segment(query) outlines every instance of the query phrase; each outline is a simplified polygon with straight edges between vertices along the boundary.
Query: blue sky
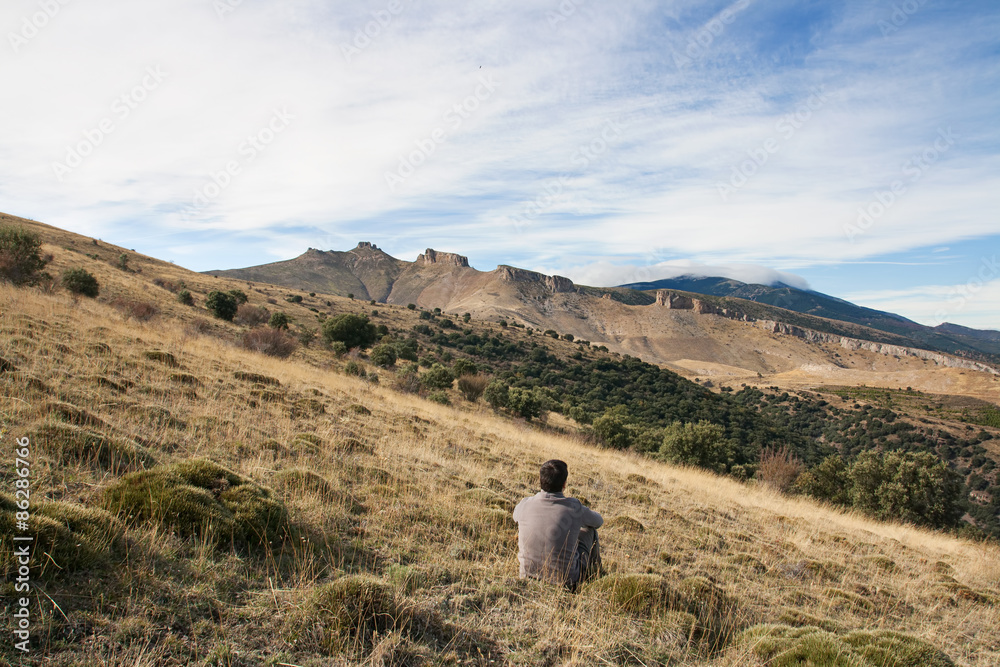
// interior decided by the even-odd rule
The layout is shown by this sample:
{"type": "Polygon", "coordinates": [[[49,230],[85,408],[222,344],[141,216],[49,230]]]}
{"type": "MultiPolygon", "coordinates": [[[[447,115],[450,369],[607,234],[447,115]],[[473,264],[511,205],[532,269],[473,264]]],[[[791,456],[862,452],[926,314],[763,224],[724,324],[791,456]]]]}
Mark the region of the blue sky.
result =
{"type": "Polygon", "coordinates": [[[821,2],[746,0],[719,2],[512,0],[506,3],[396,0],[333,4],[316,0],[147,0],[136,4],[102,0],[9,0],[0,9],[0,83],[9,96],[0,109],[0,209],[130,247],[196,270],[239,267],[294,257],[309,247],[346,250],[365,239],[406,260],[429,247],[468,255],[473,266],[488,271],[501,262],[567,276],[583,284],[605,285],[691,273],[723,274],[749,281],[783,280],[934,325],[944,321],[1000,330],[1000,5],[992,1],[821,2]]]}

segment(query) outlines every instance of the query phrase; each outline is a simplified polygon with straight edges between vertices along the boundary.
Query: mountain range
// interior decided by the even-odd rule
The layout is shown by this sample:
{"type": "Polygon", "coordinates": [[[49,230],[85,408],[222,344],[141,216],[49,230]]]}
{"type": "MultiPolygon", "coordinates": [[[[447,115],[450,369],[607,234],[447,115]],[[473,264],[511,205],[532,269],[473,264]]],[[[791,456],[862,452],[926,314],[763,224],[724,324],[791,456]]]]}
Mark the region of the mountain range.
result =
{"type": "Polygon", "coordinates": [[[739,377],[769,376],[809,368],[886,372],[923,370],[928,364],[993,372],[1000,363],[1000,332],[974,330],[952,324],[929,328],[895,314],[865,308],[831,296],[784,285],[753,285],[726,278],[692,276],[612,287],[577,286],[569,279],[502,265],[491,271],[472,269],[466,256],[428,249],[411,262],[395,258],[368,241],[348,251],[310,249],[293,259],[244,268],[210,271],[206,274],[386,303],[435,308],[451,313],[469,313],[478,318],[500,320],[580,338],[657,363],[700,374],[739,377]]]}

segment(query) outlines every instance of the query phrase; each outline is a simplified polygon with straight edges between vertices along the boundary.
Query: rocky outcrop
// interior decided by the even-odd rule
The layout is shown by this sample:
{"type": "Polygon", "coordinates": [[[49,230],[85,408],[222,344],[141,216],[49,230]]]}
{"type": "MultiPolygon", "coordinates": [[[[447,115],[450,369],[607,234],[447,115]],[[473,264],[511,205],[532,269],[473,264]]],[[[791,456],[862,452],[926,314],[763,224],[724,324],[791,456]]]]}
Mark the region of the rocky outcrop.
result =
{"type": "Polygon", "coordinates": [[[500,265],[496,270],[496,274],[498,279],[505,282],[521,282],[540,283],[553,292],[560,293],[571,292],[575,291],[576,287],[570,279],[560,276],[549,276],[536,272],[517,268],[506,265],[500,265]]]}
{"type": "Polygon", "coordinates": [[[665,307],[669,309],[694,309],[694,300],[688,297],[677,294],[673,292],[661,290],[657,292],[656,299],[656,305],[665,307]]]}
{"type": "Polygon", "coordinates": [[[453,253],[441,252],[428,248],[425,252],[417,257],[417,263],[426,265],[433,264],[438,264],[451,265],[459,267],[469,267],[468,257],[453,253]]]}
{"type": "Polygon", "coordinates": [[[365,250],[363,249],[372,250],[378,250],[377,246],[370,242],[359,242],[355,250],[365,250]]]}
{"type": "Polygon", "coordinates": [[[747,315],[735,309],[725,308],[717,306],[711,302],[678,294],[671,291],[659,290],[656,297],[656,305],[665,307],[669,309],[692,310],[698,314],[711,314],[742,321],[753,321],[747,315]]]}
{"type": "Polygon", "coordinates": [[[859,339],[821,332],[771,320],[757,320],[735,309],[720,307],[711,302],[678,294],[668,290],[659,290],[656,296],[656,305],[670,309],[692,310],[698,314],[709,314],[752,323],[772,333],[797,337],[811,343],[832,343],[850,351],[865,350],[884,355],[900,357],[908,356],[927,360],[946,367],[961,368],[1000,375],[1000,371],[986,364],[926,350],[859,339]]]}
{"type": "Polygon", "coordinates": [[[773,333],[794,336],[813,343],[832,343],[850,351],[864,350],[888,356],[903,357],[913,357],[930,361],[945,367],[960,368],[1000,375],[997,370],[985,364],[940,353],[921,349],[888,344],[830,334],[770,320],[759,320],[756,325],[773,333]]]}

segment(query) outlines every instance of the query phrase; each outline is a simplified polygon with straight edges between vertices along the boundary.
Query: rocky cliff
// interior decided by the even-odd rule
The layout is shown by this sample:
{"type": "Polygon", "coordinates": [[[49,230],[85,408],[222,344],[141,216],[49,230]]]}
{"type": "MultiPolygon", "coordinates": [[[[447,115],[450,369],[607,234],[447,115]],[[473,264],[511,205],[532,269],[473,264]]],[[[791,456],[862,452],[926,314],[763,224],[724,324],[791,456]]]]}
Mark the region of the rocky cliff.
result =
{"type": "Polygon", "coordinates": [[[570,279],[560,276],[551,276],[506,265],[499,265],[495,272],[496,277],[501,281],[514,283],[518,282],[539,283],[554,293],[562,293],[573,292],[577,289],[570,279]]]}
{"type": "Polygon", "coordinates": [[[752,323],[772,333],[797,337],[812,343],[832,343],[850,351],[864,350],[888,356],[902,357],[906,356],[924,359],[946,367],[969,369],[999,375],[997,370],[985,364],[936,352],[915,348],[876,342],[827,333],[770,320],[757,320],[737,309],[720,307],[710,302],[690,297],[666,290],[659,290],[656,296],[656,306],[665,307],[669,309],[692,310],[699,314],[709,314],[752,323]]]}
{"type": "Polygon", "coordinates": [[[418,255],[416,262],[423,265],[436,264],[441,264],[454,266],[462,268],[469,267],[469,262],[466,256],[445,252],[439,252],[429,248],[422,254],[418,255]]]}

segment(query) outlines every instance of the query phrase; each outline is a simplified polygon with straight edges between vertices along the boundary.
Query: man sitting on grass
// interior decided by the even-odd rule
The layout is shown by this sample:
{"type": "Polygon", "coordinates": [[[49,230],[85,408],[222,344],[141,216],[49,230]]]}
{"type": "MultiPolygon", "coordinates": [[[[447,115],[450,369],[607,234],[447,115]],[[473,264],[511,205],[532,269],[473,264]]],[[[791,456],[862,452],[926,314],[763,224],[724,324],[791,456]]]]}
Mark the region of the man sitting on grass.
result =
{"type": "Polygon", "coordinates": [[[548,460],[542,466],[540,472],[541,492],[522,500],[514,509],[513,518],[519,527],[519,561],[521,578],[529,577],[564,585],[572,591],[578,584],[599,573],[601,569],[599,544],[596,531],[604,522],[600,514],[582,505],[581,501],[563,496],[568,473],[567,464],[560,460],[548,460]]]}

